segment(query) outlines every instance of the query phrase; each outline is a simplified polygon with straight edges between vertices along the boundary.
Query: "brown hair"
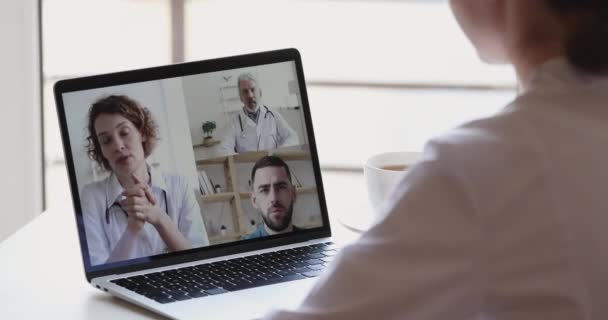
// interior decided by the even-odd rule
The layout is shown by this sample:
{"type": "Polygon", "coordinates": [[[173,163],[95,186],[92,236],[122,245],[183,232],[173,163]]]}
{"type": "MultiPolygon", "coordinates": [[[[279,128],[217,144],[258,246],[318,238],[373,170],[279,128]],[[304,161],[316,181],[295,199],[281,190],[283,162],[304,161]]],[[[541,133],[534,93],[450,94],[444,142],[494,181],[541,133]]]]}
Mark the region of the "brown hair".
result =
{"type": "Polygon", "coordinates": [[[155,147],[158,140],[158,127],[147,108],[142,106],[134,100],[124,95],[111,95],[100,98],[92,104],[88,114],[88,136],[86,137],[87,143],[86,147],[89,158],[97,163],[102,168],[111,172],[110,164],[103,156],[94,125],[98,116],[102,114],[115,114],[123,116],[131,122],[139,131],[142,136],[145,140],[142,144],[144,152],[146,158],[151,154],[155,147]]]}
{"type": "Polygon", "coordinates": [[[578,27],[566,42],[565,46],[568,59],[570,63],[580,70],[593,74],[603,74],[608,73],[608,0],[546,0],[549,6],[554,9],[557,13],[563,16],[575,17],[578,22],[578,27]]]}
{"type": "Polygon", "coordinates": [[[251,176],[252,187],[253,186],[255,174],[257,170],[262,168],[269,167],[281,167],[285,169],[289,181],[292,182],[290,170],[287,164],[280,158],[276,156],[264,156],[257,161],[252,169],[251,176]]]}

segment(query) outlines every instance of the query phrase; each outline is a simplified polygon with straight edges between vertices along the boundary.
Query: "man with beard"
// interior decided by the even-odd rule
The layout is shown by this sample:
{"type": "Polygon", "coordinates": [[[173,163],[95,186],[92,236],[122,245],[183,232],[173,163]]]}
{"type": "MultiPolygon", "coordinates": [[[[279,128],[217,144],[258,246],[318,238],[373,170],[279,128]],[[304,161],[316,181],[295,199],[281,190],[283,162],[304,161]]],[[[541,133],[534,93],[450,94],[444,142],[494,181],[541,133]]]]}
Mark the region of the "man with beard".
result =
{"type": "Polygon", "coordinates": [[[288,166],[281,158],[274,156],[265,156],[256,162],[252,170],[251,178],[253,190],[251,197],[251,204],[261,213],[264,223],[259,224],[255,231],[243,237],[242,239],[250,239],[301,230],[292,224],[293,207],[296,199],[296,189],[293,185],[291,179],[291,174],[288,166]]]}

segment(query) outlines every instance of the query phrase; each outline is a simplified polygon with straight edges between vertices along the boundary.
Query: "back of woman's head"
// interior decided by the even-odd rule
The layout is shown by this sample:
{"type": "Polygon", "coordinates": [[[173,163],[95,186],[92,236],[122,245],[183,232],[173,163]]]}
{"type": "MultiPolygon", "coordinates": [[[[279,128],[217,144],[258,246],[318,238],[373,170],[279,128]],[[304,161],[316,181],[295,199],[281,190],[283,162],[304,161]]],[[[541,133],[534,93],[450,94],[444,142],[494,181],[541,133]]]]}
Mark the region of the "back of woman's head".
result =
{"type": "Polygon", "coordinates": [[[594,74],[608,74],[608,0],[545,0],[553,10],[563,17],[573,18],[577,27],[566,42],[566,53],[570,63],[582,71],[594,74]]]}

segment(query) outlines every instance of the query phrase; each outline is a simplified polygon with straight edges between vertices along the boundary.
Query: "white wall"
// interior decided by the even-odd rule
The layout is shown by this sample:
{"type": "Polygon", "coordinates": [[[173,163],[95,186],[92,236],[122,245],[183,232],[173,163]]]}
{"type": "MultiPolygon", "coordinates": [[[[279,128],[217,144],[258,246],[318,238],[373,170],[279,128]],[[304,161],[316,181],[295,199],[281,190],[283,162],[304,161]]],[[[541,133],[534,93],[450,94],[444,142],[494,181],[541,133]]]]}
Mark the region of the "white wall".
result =
{"type": "Polygon", "coordinates": [[[0,108],[0,144],[3,150],[0,160],[0,175],[2,179],[0,186],[0,200],[3,205],[0,211],[0,242],[42,211],[42,168],[40,114],[39,59],[38,13],[37,0],[1,0],[0,5],[0,38],[2,45],[0,52],[0,94],[2,101],[0,108]]]}
{"type": "Polygon", "coordinates": [[[190,138],[190,129],[184,125],[188,120],[188,116],[186,111],[186,107],[181,78],[174,78],[168,79],[162,81],[164,99],[167,107],[166,110],[167,123],[170,130],[168,140],[171,141],[172,152],[176,155],[175,162],[178,173],[189,178],[191,186],[198,186],[198,176],[195,161],[194,152],[192,146],[194,143],[190,138]]]}

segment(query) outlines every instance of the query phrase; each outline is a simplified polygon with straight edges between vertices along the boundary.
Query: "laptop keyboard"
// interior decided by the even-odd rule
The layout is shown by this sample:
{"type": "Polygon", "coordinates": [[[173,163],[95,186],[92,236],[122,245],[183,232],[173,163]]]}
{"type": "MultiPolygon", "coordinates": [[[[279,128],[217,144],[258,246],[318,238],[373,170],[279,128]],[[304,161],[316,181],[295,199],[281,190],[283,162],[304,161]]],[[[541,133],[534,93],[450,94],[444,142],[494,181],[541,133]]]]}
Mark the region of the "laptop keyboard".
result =
{"type": "Polygon", "coordinates": [[[163,304],[178,301],[235,291],[318,276],[333,258],[337,251],[336,245],[331,242],[324,243],[244,257],[159,272],[115,280],[111,282],[163,304]]]}

